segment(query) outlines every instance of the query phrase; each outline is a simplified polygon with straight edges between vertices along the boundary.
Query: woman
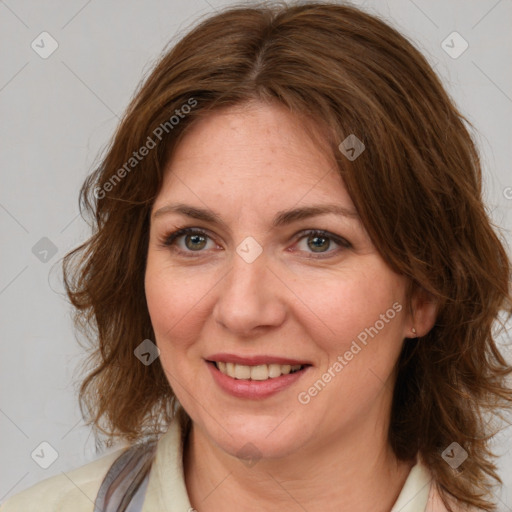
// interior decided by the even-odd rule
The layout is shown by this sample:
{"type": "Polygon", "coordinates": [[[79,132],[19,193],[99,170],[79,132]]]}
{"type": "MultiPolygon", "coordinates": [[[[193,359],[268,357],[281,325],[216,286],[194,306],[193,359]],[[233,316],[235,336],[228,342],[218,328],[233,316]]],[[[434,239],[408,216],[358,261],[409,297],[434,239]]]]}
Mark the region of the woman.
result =
{"type": "Polygon", "coordinates": [[[511,405],[512,393],[504,380],[512,371],[497,349],[492,328],[501,310],[510,311],[510,263],[482,205],[480,165],[475,147],[460,115],[424,58],[395,29],[353,7],[321,3],[230,8],[203,21],[163,57],[132,102],[101,166],[86,180],[80,196],[96,222],[93,236],[64,259],[65,282],[81,328],[93,327],[94,364],[80,389],[84,414],[97,431],[132,444],[73,472],[38,484],[8,501],[1,511],[36,510],[218,511],[223,510],[394,511],[495,510],[492,489],[498,478],[487,441],[493,433],[486,414],[511,405]]]}

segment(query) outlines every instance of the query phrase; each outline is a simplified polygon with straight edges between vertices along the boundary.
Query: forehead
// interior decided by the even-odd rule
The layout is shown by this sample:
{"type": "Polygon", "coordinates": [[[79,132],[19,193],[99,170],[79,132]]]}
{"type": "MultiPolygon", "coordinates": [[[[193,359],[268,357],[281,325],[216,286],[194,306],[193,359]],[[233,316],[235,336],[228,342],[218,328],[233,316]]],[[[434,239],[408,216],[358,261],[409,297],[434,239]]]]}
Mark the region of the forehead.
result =
{"type": "Polygon", "coordinates": [[[202,194],[207,191],[222,196],[224,192],[243,194],[248,200],[277,193],[296,201],[307,194],[309,199],[335,198],[349,206],[351,202],[338,172],[336,162],[320,130],[311,132],[316,128],[312,120],[310,126],[304,127],[305,120],[290,113],[284,106],[253,103],[248,105],[216,111],[195,123],[183,137],[166,166],[161,195],[168,196],[182,193],[185,186],[202,194]]]}

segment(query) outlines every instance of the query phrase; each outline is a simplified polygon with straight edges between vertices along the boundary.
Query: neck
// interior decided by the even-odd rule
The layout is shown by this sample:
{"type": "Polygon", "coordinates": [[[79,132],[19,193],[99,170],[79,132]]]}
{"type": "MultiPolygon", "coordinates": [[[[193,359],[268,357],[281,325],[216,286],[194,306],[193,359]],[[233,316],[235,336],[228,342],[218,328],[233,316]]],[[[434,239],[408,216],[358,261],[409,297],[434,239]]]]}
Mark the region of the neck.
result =
{"type": "Polygon", "coordinates": [[[253,465],[248,465],[221,450],[193,423],[185,442],[183,460],[186,486],[192,506],[198,511],[221,512],[227,509],[253,511],[265,510],[270,512],[301,508],[310,512],[330,510],[357,512],[389,512],[396,500],[414,462],[405,462],[397,460],[387,442],[387,428],[375,428],[375,423],[366,422],[358,429],[354,429],[350,435],[338,433],[320,443],[316,440],[314,446],[304,447],[301,451],[283,459],[260,459],[253,465]]]}

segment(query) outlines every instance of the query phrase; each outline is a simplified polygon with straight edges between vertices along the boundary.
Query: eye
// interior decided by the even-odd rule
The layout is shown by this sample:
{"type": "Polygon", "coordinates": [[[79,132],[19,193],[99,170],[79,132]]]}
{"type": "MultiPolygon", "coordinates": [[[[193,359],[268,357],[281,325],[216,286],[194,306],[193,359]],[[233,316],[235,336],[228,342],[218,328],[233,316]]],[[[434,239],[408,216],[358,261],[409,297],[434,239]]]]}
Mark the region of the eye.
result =
{"type": "Polygon", "coordinates": [[[163,243],[166,247],[172,247],[177,251],[182,253],[203,252],[203,248],[207,248],[208,242],[213,243],[206,232],[197,228],[183,228],[165,236],[163,243]]]}
{"type": "MultiPolygon", "coordinates": [[[[321,230],[304,230],[296,235],[297,244],[300,251],[317,254],[317,256],[307,256],[311,258],[319,258],[328,257],[353,246],[348,241],[337,235],[321,230]],[[333,245],[338,246],[338,250],[334,249],[330,250],[333,245]]],[[[177,230],[169,234],[165,235],[162,241],[163,246],[172,248],[176,252],[183,254],[185,256],[195,256],[207,249],[213,248],[207,243],[215,244],[207,232],[198,228],[185,227],[177,230]]]]}
{"type": "MultiPolygon", "coordinates": [[[[328,232],[321,230],[310,230],[301,232],[298,236],[298,245],[302,245],[302,250],[319,254],[328,254],[339,251],[333,250],[329,250],[333,244],[339,247],[347,248],[351,248],[351,244],[343,238],[328,232]]],[[[312,256],[315,257],[322,257],[320,256],[312,256]]]]}

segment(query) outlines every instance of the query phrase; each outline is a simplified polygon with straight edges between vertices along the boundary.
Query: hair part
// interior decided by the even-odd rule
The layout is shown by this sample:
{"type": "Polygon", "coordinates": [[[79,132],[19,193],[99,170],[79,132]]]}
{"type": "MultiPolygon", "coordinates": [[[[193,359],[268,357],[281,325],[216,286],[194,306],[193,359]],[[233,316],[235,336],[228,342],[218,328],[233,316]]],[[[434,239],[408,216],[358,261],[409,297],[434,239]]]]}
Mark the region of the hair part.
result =
{"type": "Polygon", "coordinates": [[[231,7],[202,21],[162,57],[133,99],[100,165],[86,180],[80,192],[80,205],[92,218],[93,236],[63,258],[65,289],[75,309],[75,324],[91,341],[87,375],[80,388],[80,407],[93,428],[109,437],[135,441],[146,435],[159,435],[174,418],[177,403],[160,362],[146,366],[133,356],[134,349],[145,339],[155,339],[145,298],[144,281],[151,207],[162,185],[165,166],[181,139],[197,121],[221,109],[239,107],[254,101],[283,106],[304,121],[303,126],[332,156],[370,238],[388,266],[410,280],[410,293],[422,291],[438,304],[437,321],[429,333],[417,340],[405,340],[398,364],[388,440],[398,458],[408,460],[419,453],[431,471],[448,507],[450,498],[489,511],[494,510],[490,492],[499,479],[488,442],[492,433],[483,421],[487,413],[498,414],[500,408],[511,408],[512,394],[505,381],[512,370],[499,352],[492,329],[501,310],[512,313],[509,291],[510,261],[483,205],[481,167],[475,145],[461,115],[424,57],[398,32],[374,16],[348,5],[308,2],[290,5],[283,3],[231,7]],[[455,440],[470,454],[457,473],[441,458],[441,452],[455,440]],[[351,133],[364,142],[366,149],[360,157],[349,163],[337,147],[351,133]],[[156,145],[140,160],[133,155],[149,143],[150,137],[156,145]]]}

